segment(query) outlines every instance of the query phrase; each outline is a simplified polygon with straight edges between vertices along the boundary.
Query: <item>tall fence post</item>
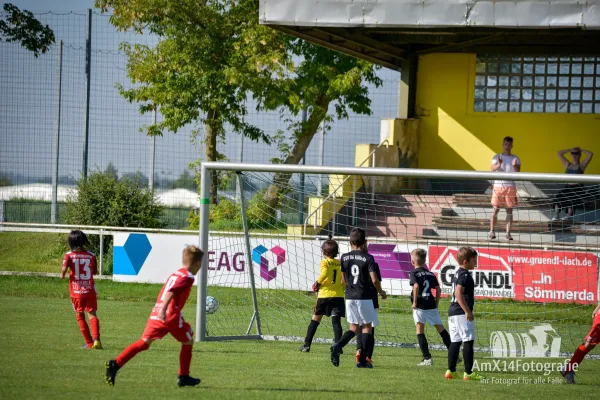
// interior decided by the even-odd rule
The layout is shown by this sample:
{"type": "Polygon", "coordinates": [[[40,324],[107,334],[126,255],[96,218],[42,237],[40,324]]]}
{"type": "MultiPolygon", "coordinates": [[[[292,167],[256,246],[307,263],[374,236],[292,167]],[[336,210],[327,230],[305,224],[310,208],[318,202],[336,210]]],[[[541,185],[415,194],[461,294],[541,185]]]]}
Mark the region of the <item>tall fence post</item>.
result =
{"type": "Polygon", "coordinates": [[[104,238],[103,229],[100,229],[100,239],[99,237],[100,242],[100,246],[99,263],[99,275],[102,276],[103,276],[103,263],[104,243],[104,238]]]}
{"type": "Polygon", "coordinates": [[[0,200],[0,223],[2,222],[6,222],[6,213],[5,208],[6,210],[6,204],[5,200],[0,200]]]}
{"type": "Polygon", "coordinates": [[[61,39],[58,44],[57,77],[57,104],[56,119],[54,140],[53,147],[53,164],[52,187],[51,219],[52,225],[57,223],[58,208],[57,189],[58,185],[59,163],[60,141],[61,113],[61,106],[62,74],[62,60],[63,42],[61,39]]]}
{"type": "MultiPolygon", "coordinates": [[[[325,137],[325,131],[324,126],[321,126],[320,144],[319,149],[319,165],[322,166],[324,165],[324,159],[325,137]]],[[[319,174],[318,177],[318,196],[322,198],[323,192],[323,174],[319,174]]]]}
{"type": "MultiPolygon", "coordinates": [[[[156,136],[152,135],[151,152],[150,170],[149,179],[149,189],[152,190],[154,189],[155,162],[156,150],[156,136]]],[[[157,120],[157,114],[156,105],[153,112],[153,124],[156,124],[157,120]]]]}
{"type": "MultiPolygon", "coordinates": [[[[241,184],[243,184],[241,180],[237,179],[239,180],[236,180],[236,197],[240,203],[241,206],[242,201],[241,197],[243,193],[243,187],[240,187],[241,184]]],[[[244,138],[244,137],[243,133],[240,136],[239,158],[239,163],[243,163],[244,138]]]]}
{"type": "Polygon", "coordinates": [[[84,179],[87,179],[88,169],[88,160],[89,138],[89,128],[90,124],[89,120],[90,106],[91,78],[91,64],[92,18],[92,10],[88,8],[87,17],[86,48],[86,64],[85,68],[86,76],[86,92],[85,103],[84,126],[83,155],[82,172],[84,179]]]}
{"type": "MultiPolygon", "coordinates": [[[[304,213],[305,191],[305,174],[301,172],[300,177],[300,196],[298,208],[298,216],[299,224],[304,224],[304,213]]],[[[305,123],[307,122],[307,110],[305,107],[302,111],[302,122],[305,123]]],[[[306,165],[306,151],[302,159],[302,165],[306,165]]]]}

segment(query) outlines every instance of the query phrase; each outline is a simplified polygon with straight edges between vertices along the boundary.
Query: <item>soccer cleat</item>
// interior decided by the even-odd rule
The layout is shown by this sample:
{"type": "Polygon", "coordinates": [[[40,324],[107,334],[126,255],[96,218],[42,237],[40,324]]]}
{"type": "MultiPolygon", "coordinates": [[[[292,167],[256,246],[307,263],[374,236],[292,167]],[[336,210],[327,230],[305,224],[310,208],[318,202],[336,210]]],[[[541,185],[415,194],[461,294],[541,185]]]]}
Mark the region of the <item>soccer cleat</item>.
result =
{"type": "Polygon", "coordinates": [[[330,348],[330,357],[332,364],[336,367],[340,366],[339,365],[341,351],[340,347],[336,344],[332,344],[330,348]]]}
{"type": "Polygon", "coordinates": [[[463,380],[468,381],[479,381],[484,378],[484,377],[480,375],[476,372],[472,372],[471,374],[467,374],[466,371],[463,376],[463,380]]]}
{"type": "Polygon", "coordinates": [[[310,352],[310,346],[304,345],[302,345],[299,349],[300,352],[310,352]]]}
{"type": "Polygon", "coordinates": [[[99,339],[95,340],[94,341],[92,347],[94,349],[100,350],[103,349],[102,345],[99,339]]]}
{"type": "Polygon", "coordinates": [[[180,375],[178,375],[177,386],[181,387],[188,386],[195,386],[201,383],[201,379],[197,378],[194,378],[188,375],[184,376],[180,375]]]}
{"type": "Polygon", "coordinates": [[[82,345],[81,348],[85,350],[91,349],[93,346],[89,344],[86,343],[82,345]]]}
{"type": "Polygon", "coordinates": [[[360,361],[360,357],[361,351],[360,349],[356,351],[355,357],[356,363],[359,363],[360,361]]]}
{"type": "Polygon", "coordinates": [[[433,362],[431,358],[429,359],[424,359],[417,365],[420,366],[433,366],[433,362]]]}
{"type": "Polygon", "coordinates": [[[564,367],[560,367],[560,372],[564,379],[567,384],[575,384],[575,374],[573,371],[569,371],[569,372],[564,371],[564,367]]]}
{"type": "Polygon", "coordinates": [[[447,370],[444,376],[446,380],[447,379],[458,379],[458,374],[449,370],[447,370]]]}
{"type": "Polygon", "coordinates": [[[362,363],[358,362],[356,365],[357,368],[366,368],[370,369],[373,368],[373,364],[368,362],[362,363]]]}
{"type": "Polygon", "coordinates": [[[118,364],[117,366],[116,360],[110,360],[105,363],[106,370],[106,383],[111,386],[114,386],[115,384],[116,379],[116,375],[119,369],[118,364]]]}

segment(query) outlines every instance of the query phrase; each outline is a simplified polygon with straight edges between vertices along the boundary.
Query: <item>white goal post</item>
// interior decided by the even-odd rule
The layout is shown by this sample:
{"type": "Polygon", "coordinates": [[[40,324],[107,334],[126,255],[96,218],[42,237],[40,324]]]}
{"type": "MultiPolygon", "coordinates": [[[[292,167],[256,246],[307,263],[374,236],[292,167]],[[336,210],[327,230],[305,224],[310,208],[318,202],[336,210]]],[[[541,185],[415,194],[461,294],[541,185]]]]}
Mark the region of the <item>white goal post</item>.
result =
{"type": "MultiPolygon", "coordinates": [[[[508,269],[514,277],[521,273],[511,269],[525,253],[529,254],[528,262],[535,264],[535,257],[543,257],[546,252],[556,260],[547,262],[560,263],[567,254],[581,255],[584,264],[594,257],[595,275],[590,274],[585,278],[591,281],[593,276],[596,292],[591,294],[589,286],[564,291],[558,287],[544,292],[543,281],[537,286],[531,286],[531,296],[521,293],[515,297],[513,287],[508,302],[496,301],[501,297],[487,296],[491,299],[481,309],[488,319],[484,318],[487,337],[478,343],[480,349],[486,346],[490,333],[497,335],[497,331],[527,330],[525,322],[531,316],[546,321],[540,313],[547,316],[547,321],[560,325],[566,321],[567,316],[583,307],[588,307],[589,299],[598,300],[598,243],[600,222],[597,223],[596,210],[585,212],[594,214],[581,223],[561,222],[561,228],[551,219],[550,210],[554,209],[554,194],[559,193],[558,185],[575,184],[589,185],[596,194],[600,186],[600,176],[532,173],[515,173],[389,168],[347,168],[270,164],[251,164],[216,162],[203,162],[201,166],[201,178],[199,220],[199,245],[207,253],[212,250],[214,258],[204,257],[199,275],[196,329],[196,341],[244,339],[300,340],[303,336],[312,310],[309,304],[313,301],[305,282],[317,280],[313,264],[318,264],[320,240],[326,237],[327,226],[333,225],[333,232],[337,233],[336,227],[342,227],[339,239],[342,249],[346,248],[344,232],[357,221],[354,209],[351,218],[335,222],[336,215],[346,202],[352,202],[353,208],[359,201],[364,225],[373,226],[380,222],[380,217],[390,220],[408,215],[405,209],[409,207],[415,221],[425,216],[435,221],[426,233],[417,232],[413,241],[394,234],[387,236],[382,234],[368,241],[388,245],[404,246],[408,252],[412,242],[424,246],[432,246],[431,251],[449,251],[461,245],[471,245],[479,249],[481,257],[489,257],[483,249],[489,249],[490,259],[505,257],[495,254],[504,250],[513,259],[508,269]],[[303,230],[296,233],[273,233],[269,230],[258,234],[250,229],[247,214],[248,201],[244,193],[244,180],[260,181],[263,186],[268,185],[274,173],[298,174],[319,176],[318,182],[325,175],[329,175],[329,196],[322,195],[323,203],[319,205],[317,200],[310,206],[317,211],[332,197],[340,203],[330,208],[333,221],[328,221],[321,209],[319,227],[306,235],[306,220],[303,230]],[[533,200],[525,204],[536,216],[526,221],[515,221],[517,228],[523,230],[522,239],[513,242],[501,241],[484,244],[481,238],[482,233],[472,234],[468,230],[478,230],[487,235],[483,222],[484,205],[459,205],[453,204],[468,195],[476,197],[470,189],[461,191],[467,194],[460,198],[461,189],[470,181],[484,181],[503,180],[544,184],[556,184],[543,201],[533,204],[533,200]],[[211,173],[222,171],[236,173],[240,197],[243,232],[227,232],[209,231],[209,218],[211,173]],[[277,242],[285,240],[298,251],[292,255],[289,249],[283,249],[281,255],[295,272],[281,278],[289,280],[280,285],[275,278],[268,283],[267,271],[257,270],[262,264],[255,262],[270,245],[274,250],[277,242]],[[446,181],[455,193],[451,194],[445,189],[430,188],[431,196],[423,196],[411,203],[413,194],[418,195],[420,189],[399,189],[393,194],[375,194],[380,188],[390,187],[398,178],[411,179],[415,181],[446,181]],[[208,290],[217,291],[225,287],[229,289],[227,296],[235,296],[236,313],[226,314],[228,305],[221,302],[219,310],[215,315],[209,315],[205,312],[207,295],[214,295],[208,290]],[[568,230],[587,239],[585,243],[554,240],[550,236],[568,230]],[[358,177],[368,192],[357,201],[358,188],[343,187],[346,180],[341,177],[358,177]],[[236,277],[218,275],[215,271],[229,269],[232,256],[240,267],[236,277]],[[297,310],[302,310],[297,326],[287,326],[288,322],[280,322],[275,319],[292,320],[297,310]],[[508,303],[524,317],[520,320],[510,318],[513,311],[503,308],[508,303]],[[257,236],[270,243],[258,250],[257,236]],[[441,210],[439,215],[428,216],[433,206],[441,210]],[[464,215],[441,215],[445,212],[464,213],[464,215]],[[362,180],[362,177],[371,177],[382,182],[377,186],[372,178],[362,180]],[[525,302],[514,301],[520,296],[528,297],[525,302]],[[306,255],[307,246],[311,246],[311,256],[306,255]],[[302,298],[297,297],[292,291],[302,292],[302,298]],[[429,235],[430,230],[436,231],[438,236],[429,235]],[[273,309],[269,309],[269,301],[274,301],[273,309]],[[550,301],[548,296],[557,296],[555,301],[550,301]],[[237,328],[227,329],[223,328],[234,324],[237,328]],[[267,320],[260,319],[264,314],[268,314],[267,320]],[[445,228],[449,235],[440,234],[445,228]],[[337,195],[338,190],[346,193],[337,195]],[[402,198],[402,204],[395,198],[402,198]],[[211,329],[214,320],[215,330],[211,329]],[[209,261],[213,263],[209,270],[209,261]]],[[[414,345],[412,318],[407,316],[410,306],[406,300],[407,292],[391,278],[392,297],[399,297],[387,317],[387,328],[383,326],[378,339],[381,343],[395,345],[414,345]]],[[[483,271],[476,272],[476,278],[483,286],[500,284],[495,279],[511,279],[512,286],[522,285],[513,278],[502,278],[502,272],[492,271],[486,276],[483,271]]],[[[446,283],[447,277],[441,269],[442,260],[438,266],[431,263],[438,277],[446,283]]],[[[290,195],[286,199],[297,204],[289,207],[304,207],[305,202],[290,195]]],[[[573,332],[573,341],[582,335],[587,326],[573,332]]],[[[276,250],[274,255],[268,255],[274,259],[279,256],[276,250]]],[[[289,186],[288,193],[297,190],[289,186]]],[[[384,313],[387,303],[383,302],[384,313]]],[[[540,271],[548,271],[542,266],[540,271]]],[[[545,275],[541,272],[542,281],[545,275]]],[[[506,280],[505,288],[509,286],[506,280]]]]}

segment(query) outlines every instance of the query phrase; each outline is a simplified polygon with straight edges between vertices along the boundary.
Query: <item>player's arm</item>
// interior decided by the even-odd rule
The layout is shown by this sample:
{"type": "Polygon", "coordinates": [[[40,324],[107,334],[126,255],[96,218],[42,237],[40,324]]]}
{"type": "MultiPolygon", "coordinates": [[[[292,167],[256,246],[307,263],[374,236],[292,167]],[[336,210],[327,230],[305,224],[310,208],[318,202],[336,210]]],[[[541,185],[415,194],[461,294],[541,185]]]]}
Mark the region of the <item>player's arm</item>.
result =
{"type": "Polygon", "coordinates": [[[169,290],[165,296],[158,313],[158,319],[164,322],[166,319],[166,314],[170,303],[173,299],[175,295],[174,291],[169,290]]]}
{"type": "Polygon", "coordinates": [[[474,319],[472,312],[467,304],[463,294],[463,286],[459,284],[456,287],[454,295],[457,302],[466,314],[468,322],[469,321],[473,321],[474,319]]]}
{"type": "Polygon", "coordinates": [[[386,292],[382,289],[380,280],[379,280],[375,271],[370,271],[370,274],[371,280],[378,293],[381,297],[381,298],[386,300],[387,296],[386,292]]]}
{"type": "Polygon", "coordinates": [[[413,301],[412,305],[412,309],[416,309],[417,307],[417,298],[419,290],[419,285],[418,283],[414,283],[413,285],[412,294],[413,301]]]}
{"type": "Polygon", "coordinates": [[[435,288],[436,292],[435,303],[436,301],[436,308],[439,308],[439,304],[441,297],[441,289],[439,285],[438,284],[435,288]]]}
{"type": "Polygon", "coordinates": [[[568,167],[570,163],[569,161],[564,155],[572,150],[572,149],[568,148],[570,149],[559,150],[557,154],[561,162],[565,168],[569,168],[568,167]]]}
{"type": "Polygon", "coordinates": [[[595,318],[598,313],[599,315],[600,311],[600,302],[595,309],[592,314],[592,318],[595,318]]]}
{"type": "Polygon", "coordinates": [[[320,268],[320,274],[317,280],[318,285],[322,285],[325,280],[327,277],[329,271],[328,268],[328,263],[324,261],[321,261],[320,268]]]}
{"type": "Polygon", "coordinates": [[[67,271],[68,270],[69,262],[70,259],[67,254],[65,254],[63,260],[60,276],[60,279],[64,279],[67,271]]]}
{"type": "Polygon", "coordinates": [[[585,171],[585,170],[589,164],[593,156],[594,155],[592,151],[581,149],[581,152],[587,156],[586,159],[581,162],[581,169],[585,171]]]}
{"type": "Polygon", "coordinates": [[[90,267],[92,275],[96,275],[98,274],[98,270],[97,259],[94,255],[91,260],[90,267]]]}

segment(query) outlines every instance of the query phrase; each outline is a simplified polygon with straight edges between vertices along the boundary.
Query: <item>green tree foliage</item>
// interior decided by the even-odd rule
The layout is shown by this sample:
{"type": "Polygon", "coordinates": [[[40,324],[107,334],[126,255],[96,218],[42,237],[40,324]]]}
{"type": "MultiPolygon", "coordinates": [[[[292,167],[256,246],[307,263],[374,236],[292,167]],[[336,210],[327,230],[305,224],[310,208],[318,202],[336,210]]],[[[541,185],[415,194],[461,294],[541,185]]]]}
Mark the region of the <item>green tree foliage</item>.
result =
{"type": "Polygon", "coordinates": [[[10,186],[12,183],[8,175],[7,175],[0,173],[0,187],[5,186],[10,186]]]}
{"type": "Polygon", "coordinates": [[[112,162],[111,163],[110,161],[105,170],[105,173],[116,181],[118,180],[118,171],[117,169],[112,162]]]}
{"type": "MultiPolygon", "coordinates": [[[[129,227],[161,228],[165,225],[163,221],[164,207],[159,203],[153,192],[138,179],[123,178],[118,180],[109,171],[103,172],[94,172],[85,179],[81,178],[77,181],[76,194],[68,197],[64,219],[67,224],[83,226],[87,225],[129,227]]],[[[90,237],[91,251],[99,252],[99,239],[95,237],[90,237]]],[[[106,255],[108,250],[112,248],[111,237],[106,237],[104,250],[106,255]]]]}
{"type": "Polygon", "coordinates": [[[187,168],[179,175],[179,177],[174,181],[169,182],[168,187],[170,189],[183,188],[194,191],[197,191],[197,187],[195,179],[187,168]]]}
{"type": "Polygon", "coordinates": [[[3,9],[0,13],[0,41],[15,42],[20,42],[22,46],[33,53],[36,58],[41,53],[46,53],[51,45],[55,42],[55,37],[53,32],[48,25],[45,26],[38,21],[30,11],[24,10],[22,11],[17,7],[9,3],[3,4],[3,9]]]}

